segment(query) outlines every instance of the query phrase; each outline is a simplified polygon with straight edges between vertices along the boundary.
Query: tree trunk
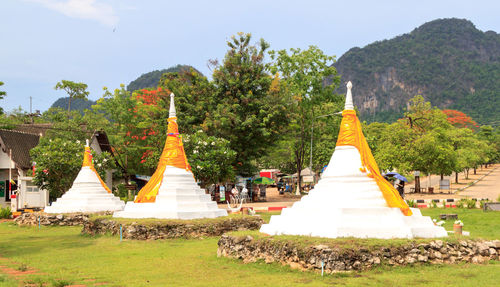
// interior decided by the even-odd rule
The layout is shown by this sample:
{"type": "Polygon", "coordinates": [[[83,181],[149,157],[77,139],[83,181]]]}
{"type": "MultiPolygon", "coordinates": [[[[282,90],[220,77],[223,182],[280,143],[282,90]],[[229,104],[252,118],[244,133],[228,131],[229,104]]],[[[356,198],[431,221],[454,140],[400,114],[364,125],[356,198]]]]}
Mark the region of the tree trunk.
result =
{"type": "Polygon", "coordinates": [[[469,168],[466,168],[466,175],[465,179],[468,179],[469,173],[469,168]]]}
{"type": "Polygon", "coordinates": [[[455,172],[455,183],[458,184],[458,172],[455,172]]]}
{"type": "Polygon", "coordinates": [[[443,180],[444,179],[444,175],[442,172],[440,175],[440,179],[443,180]]]}
{"type": "Polygon", "coordinates": [[[478,168],[474,167],[474,175],[476,175],[476,169],[478,168]]]}

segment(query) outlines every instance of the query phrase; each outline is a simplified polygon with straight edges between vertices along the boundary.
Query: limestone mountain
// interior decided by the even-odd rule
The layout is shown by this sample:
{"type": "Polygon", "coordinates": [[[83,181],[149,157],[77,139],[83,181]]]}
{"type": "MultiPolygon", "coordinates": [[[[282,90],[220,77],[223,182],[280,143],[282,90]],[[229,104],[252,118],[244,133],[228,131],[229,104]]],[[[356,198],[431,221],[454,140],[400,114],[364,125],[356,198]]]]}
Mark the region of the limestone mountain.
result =
{"type": "Polygon", "coordinates": [[[132,92],[136,90],[147,88],[156,88],[162,75],[165,73],[174,72],[188,71],[191,69],[193,69],[200,74],[202,74],[193,67],[188,65],[178,65],[165,69],[152,71],[141,75],[141,76],[129,83],[127,87],[128,91],[132,92]]]}
{"type": "MultiPolygon", "coordinates": [[[[82,112],[86,109],[91,109],[91,106],[96,104],[96,102],[91,100],[75,98],[74,98],[72,99],[71,100],[71,107],[70,105],[71,110],[77,110],[81,112],[82,112]]],[[[69,97],[61,97],[52,104],[51,108],[57,107],[62,108],[67,111],[68,105],[69,97]]]]}
{"type": "MultiPolygon", "coordinates": [[[[411,32],[388,40],[379,41],[360,48],[356,47],[351,49],[339,58],[335,66],[342,77],[342,82],[353,81],[356,104],[361,114],[361,119],[368,121],[393,121],[402,116],[408,100],[416,95],[422,95],[436,107],[450,109],[456,109],[466,113],[479,123],[496,125],[500,124],[500,35],[493,31],[481,32],[470,21],[461,19],[439,19],[424,24],[411,32]]],[[[345,84],[336,92],[345,94],[345,84]]]]}

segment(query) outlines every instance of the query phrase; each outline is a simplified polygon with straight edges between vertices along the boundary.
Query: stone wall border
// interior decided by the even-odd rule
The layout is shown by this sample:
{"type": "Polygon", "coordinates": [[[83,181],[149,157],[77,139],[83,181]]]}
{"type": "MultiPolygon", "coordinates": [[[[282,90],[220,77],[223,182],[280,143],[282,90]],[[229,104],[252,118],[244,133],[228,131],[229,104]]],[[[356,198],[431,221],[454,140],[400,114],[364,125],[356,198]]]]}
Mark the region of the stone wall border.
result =
{"type": "Polygon", "coordinates": [[[327,245],[301,245],[291,240],[275,240],[271,237],[267,237],[255,239],[250,235],[242,236],[235,236],[224,234],[218,242],[217,256],[241,259],[246,263],[262,260],[268,263],[276,262],[285,265],[289,265],[292,269],[319,271],[323,268],[326,273],[365,270],[381,265],[400,266],[419,264],[452,264],[462,262],[479,264],[488,262],[490,260],[499,260],[500,246],[500,240],[489,241],[477,239],[478,240],[463,239],[446,241],[440,240],[434,240],[426,242],[410,241],[405,245],[386,247],[359,248],[355,249],[331,247],[327,245]]]}
{"type": "Polygon", "coordinates": [[[113,220],[105,218],[99,218],[91,219],[83,224],[82,234],[92,235],[90,236],[107,234],[116,235],[120,235],[120,224],[122,227],[122,235],[124,239],[143,240],[151,240],[181,238],[199,238],[213,236],[219,236],[227,232],[233,231],[252,230],[259,230],[263,222],[262,218],[255,216],[230,217],[223,218],[190,220],[161,220],[143,223],[139,220],[136,222],[125,223],[118,220],[113,220]]]}

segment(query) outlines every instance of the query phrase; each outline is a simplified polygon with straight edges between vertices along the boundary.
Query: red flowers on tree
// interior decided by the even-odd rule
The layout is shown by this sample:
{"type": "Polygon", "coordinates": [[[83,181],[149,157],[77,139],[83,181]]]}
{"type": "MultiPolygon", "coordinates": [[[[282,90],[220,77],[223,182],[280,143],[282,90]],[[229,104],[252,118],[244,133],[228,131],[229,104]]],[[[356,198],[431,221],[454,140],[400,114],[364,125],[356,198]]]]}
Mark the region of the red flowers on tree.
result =
{"type": "Polygon", "coordinates": [[[471,118],[471,117],[460,111],[456,110],[443,110],[443,112],[447,115],[447,119],[449,123],[450,123],[454,126],[460,128],[468,128],[472,130],[474,130],[480,126],[471,118]]]}

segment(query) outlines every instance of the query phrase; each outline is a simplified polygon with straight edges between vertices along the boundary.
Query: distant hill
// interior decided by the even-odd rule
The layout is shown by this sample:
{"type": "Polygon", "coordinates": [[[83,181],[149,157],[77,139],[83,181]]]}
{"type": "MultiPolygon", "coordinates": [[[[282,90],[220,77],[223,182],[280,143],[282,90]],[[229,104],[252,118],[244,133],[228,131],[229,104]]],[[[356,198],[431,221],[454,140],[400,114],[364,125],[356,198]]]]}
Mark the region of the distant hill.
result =
{"type": "Polygon", "coordinates": [[[188,71],[191,69],[193,69],[200,74],[202,74],[193,67],[188,65],[176,65],[178,66],[171,67],[167,69],[157,70],[143,74],[135,80],[134,80],[127,86],[127,90],[131,92],[137,90],[147,88],[156,88],[162,75],[165,73],[174,72],[188,71]]]}
{"type": "MultiPolygon", "coordinates": [[[[455,109],[465,112],[481,124],[500,125],[500,35],[493,31],[481,32],[469,20],[455,19],[439,19],[424,24],[411,32],[391,39],[373,43],[363,48],[352,48],[347,52],[334,64],[342,78],[342,82],[353,81],[354,102],[360,111],[362,120],[373,121],[393,121],[401,116],[408,100],[418,94],[422,95],[435,106],[440,108],[455,109]]],[[[342,85],[338,92],[344,94],[346,86],[342,85]]]]}
{"type": "MultiPolygon", "coordinates": [[[[91,106],[96,104],[96,102],[91,100],[79,99],[72,99],[71,102],[71,110],[77,110],[82,112],[86,109],[91,109],[91,106]]],[[[67,110],[69,97],[62,97],[57,100],[53,103],[51,107],[59,107],[64,109],[67,110]]]]}

